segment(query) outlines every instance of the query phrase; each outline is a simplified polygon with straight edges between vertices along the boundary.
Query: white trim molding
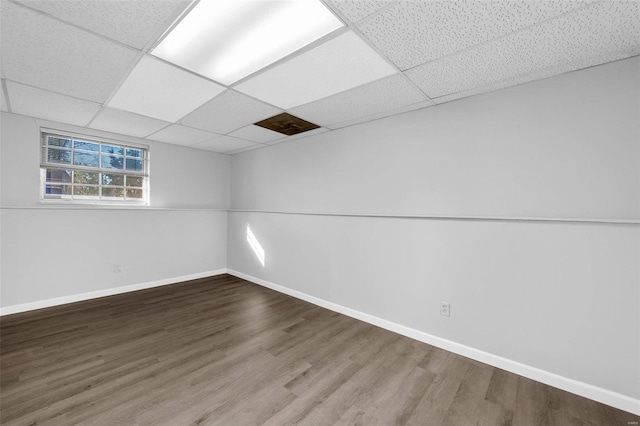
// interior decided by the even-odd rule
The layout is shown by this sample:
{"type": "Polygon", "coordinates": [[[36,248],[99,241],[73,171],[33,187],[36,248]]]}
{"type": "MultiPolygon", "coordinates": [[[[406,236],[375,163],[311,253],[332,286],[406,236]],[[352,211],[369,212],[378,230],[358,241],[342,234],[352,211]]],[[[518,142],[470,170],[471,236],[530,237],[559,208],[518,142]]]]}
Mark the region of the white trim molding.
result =
{"type": "Polygon", "coordinates": [[[640,400],[609,390],[572,379],[496,355],[445,339],[399,324],[350,308],[331,302],[258,278],[228,268],[226,273],[279,292],[374,325],[408,337],[481,362],[531,379],[581,396],[640,416],[640,400]]]}
{"type": "Polygon", "coordinates": [[[49,299],[4,307],[0,307],[0,316],[2,316],[55,306],[98,298],[166,285],[224,274],[228,271],[224,269],[213,270],[153,281],[130,285],[111,288],[89,292],[78,294],[65,296],[49,299]]]}

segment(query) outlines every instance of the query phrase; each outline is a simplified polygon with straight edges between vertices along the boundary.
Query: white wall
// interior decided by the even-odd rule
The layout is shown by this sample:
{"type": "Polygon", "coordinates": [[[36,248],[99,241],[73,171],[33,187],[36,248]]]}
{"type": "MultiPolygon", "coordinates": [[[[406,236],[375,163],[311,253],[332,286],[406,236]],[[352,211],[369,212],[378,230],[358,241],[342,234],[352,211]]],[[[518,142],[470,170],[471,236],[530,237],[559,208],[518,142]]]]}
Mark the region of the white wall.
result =
{"type": "Polygon", "coordinates": [[[11,114],[3,113],[1,117],[0,174],[0,231],[2,235],[0,253],[0,294],[2,307],[26,304],[56,298],[94,292],[112,288],[175,278],[222,269],[226,266],[226,210],[229,205],[229,156],[166,144],[144,141],[11,114]],[[111,208],[84,206],[61,208],[39,203],[39,130],[40,126],[150,145],[150,177],[151,193],[150,208],[111,208]],[[121,273],[114,273],[113,264],[121,265],[121,273]]]}
{"type": "Polygon", "coordinates": [[[423,215],[482,216],[637,221],[640,217],[640,58],[634,58],[561,76],[241,154],[232,157],[232,209],[264,212],[233,211],[229,213],[228,267],[232,270],[436,336],[546,371],[632,399],[640,399],[640,228],[637,224],[467,220],[332,216],[281,212],[423,215]],[[262,267],[246,241],[248,224],[266,252],[266,263],[262,267]],[[440,317],[438,309],[440,300],[451,302],[451,318],[440,317]]]}

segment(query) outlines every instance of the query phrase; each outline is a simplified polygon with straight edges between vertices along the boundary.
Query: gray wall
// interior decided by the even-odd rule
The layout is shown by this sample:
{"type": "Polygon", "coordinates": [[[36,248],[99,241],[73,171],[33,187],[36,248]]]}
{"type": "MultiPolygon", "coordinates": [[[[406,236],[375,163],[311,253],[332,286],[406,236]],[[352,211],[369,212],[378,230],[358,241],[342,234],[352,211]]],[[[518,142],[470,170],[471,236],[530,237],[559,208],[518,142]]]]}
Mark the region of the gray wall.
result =
{"type": "Polygon", "coordinates": [[[639,81],[640,59],[634,58],[484,95],[232,156],[232,210],[261,210],[229,212],[228,268],[244,274],[540,369],[635,398],[640,398],[640,297],[639,288],[640,230],[638,225],[576,222],[490,221],[480,217],[586,219],[612,221],[640,220],[639,81]],[[477,218],[470,220],[422,218],[352,217],[340,213],[371,215],[444,215],[477,218]],[[246,226],[250,227],[266,253],[265,267],[261,265],[247,243],[246,226]],[[452,317],[439,316],[439,301],[450,301],[452,317]],[[333,216],[299,213],[339,213],[333,216]]]}
{"type": "Polygon", "coordinates": [[[3,307],[33,302],[212,271],[226,268],[226,249],[227,209],[229,205],[229,157],[212,153],[173,145],[137,140],[16,115],[3,113],[1,117],[0,174],[1,251],[0,294],[3,307]],[[130,209],[76,205],[69,209],[39,203],[39,130],[40,126],[150,145],[151,208],[130,209]],[[121,265],[121,273],[114,273],[113,264],[121,265]]]}

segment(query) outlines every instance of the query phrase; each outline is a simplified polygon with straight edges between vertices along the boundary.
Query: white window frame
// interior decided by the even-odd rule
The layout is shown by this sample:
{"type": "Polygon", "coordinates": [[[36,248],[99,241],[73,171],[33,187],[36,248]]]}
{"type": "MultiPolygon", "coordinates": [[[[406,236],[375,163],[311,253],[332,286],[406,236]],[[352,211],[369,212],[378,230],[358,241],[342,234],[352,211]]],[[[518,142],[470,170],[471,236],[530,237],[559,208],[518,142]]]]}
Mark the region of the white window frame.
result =
{"type": "Polygon", "coordinates": [[[149,186],[149,146],[57,130],[40,128],[40,202],[58,204],[83,204],[131,206],[148,206],[150,190],[149,186]],[[81,153],[93,153],[98,154],[98,167],[94,167],[74,164],[74,156],[76,152],[81,153]],[[65,182],[47,182],[47,169],[72,170],[71,181],[65,182]],[[64,163],[49,161],[48,153],[49,149],[63,150],[70,153],[69,163],[64,163]],[[92,184],[74,182],[76,172],[98,173],[98,184],[92,184]],[[102,167],[102,155],[122,158],[123,164],[123,169],[118,169],[102,167]],[[64,194],[59,197],[52,197],[47,195],[47,186],[66,186],[71,188],[71,194],[64,194]],[[71,140],[71,147],[61,147],[48,145],[48,137],[53,137],[71,140]],[[112,185],[106,184],[102,176],[107,174],[124,176],[122,185],[112,185]],[[142,159],[142,171],[126,170],[127,158],[142,159]],[[98,195],[75,195],[75,188],[80,186],[97,188],[98,195]],[[98,144],[98,151],[84,151],[75,147],[75,141],[98,144]],[[103,195],[103,188],[114,189],[121,189],[123,194],[122,198],[103,195]],[[102,145],[106,145],[124,149],[122,155],[102,151],[102,145]],[[142,178],[142,186],[127,186],[127,178],[142,178]],[[142,189],[142,198],[127,197],[128,190],[133,191],[142,189]],[[127,156],[127,149],[142,151],[142,157],[127,156]]]}

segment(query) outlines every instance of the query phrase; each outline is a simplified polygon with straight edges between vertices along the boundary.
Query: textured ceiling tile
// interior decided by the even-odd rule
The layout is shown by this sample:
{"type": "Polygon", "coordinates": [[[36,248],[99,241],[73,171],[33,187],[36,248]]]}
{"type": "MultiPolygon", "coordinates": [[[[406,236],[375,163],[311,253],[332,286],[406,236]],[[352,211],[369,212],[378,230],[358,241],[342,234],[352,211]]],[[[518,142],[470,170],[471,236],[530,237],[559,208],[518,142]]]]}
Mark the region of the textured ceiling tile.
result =
{"type": "Polygon", "coordinates": [[[12,111],[17,114],[21,114],[49,120],[81,126],[86,125],[100,109],[100,105],[95,103],[49,92],[20,84],[11,81],[7,81],[7,88],[12,111]]]}
{"type": "Polygon", "coordinates": [[[139,62],[109,102],[109,106],[167,121],[174,122],[200,106],[223,91],[224,87],[178,68],[148,56],[144,56],[139,62]]]}
{"type": "Polygon", "coordinates": [[[412,104],[393,110],[389,110],[384,112],[348,121],[333,124],[327,127],[333,130],[358,124],[366,122],[380,119],[391,116],[433,106],[436,104],[432,101],[428,100],[412,104]]]}
{"type": "Polygon", "coordinates": [[[282,110],[232,90],[227,90],[221,94],[197,109],[181,120],[183,124],[193,127],[213,131],[221,134],[225,134],[245,126],[280,113],[282,110]]]}
{"type": "Polygon", "coordinates": [[[348,31],[324,43],[254,77],[238,85],[237,90],[282,108],[287,109],[311,102],[367,83],[397,73],[396,69],[389,64],[352,31],[348,31]]]}
{"type": "Polygon", "coordinates": [[[328,132],[331,130],[325,127],[321,127],[316,129],[305,132],[290,136],[285,137],[272,142],[268,142],[267,145],[274,145],[280,143],[294,141],[298,139],[301,139],[319,134],[328,132]]]}
{"type": "Polygon", "coordinates": [[[640,44],[640,5],[635,2],[608,2],[594,4],[588,7],[469,50],[428,63],[405,72],[429,97],[434,98],[485,86],[511,78],[536,72],[551,67],[567,64],[579,64],[592,58],[604,57],[608,54],[626,55],[640,44]]]}
{"type": "Polygon", "coordinates": [[[252,142],[227,136],[223,136],[216,139],[197,144],[192,147],[194,148],[201,149],[221,153],[225,153],[239,150],[244,148],[253,147],[258,147],[263,145],[257,144],[252,142]]]}
{"type": "Polygon", "coordinates": [[[3,0],[2,4],[1,35],[2,42],[1,57],[6,78],[59,93],[103,103],[117,85],[136,57],[136,51],[106,40],[60,22],[54,19],[3,0]]]}
{"type": "Polygon", "coordinates": [[[329,127],[333,124],[340,123],[397,109],[404,106],[427,100],[426,96],[402,75],[394,75],[305,105],[292,109],[290,113],[320,125],[329,127]]]}
{"type": "Polygon", "coordinates": [[[127,112],[108,108],[104,108],[91,123],[89,127],[101,130],[138,137],[144,137],[161,129],[168,126],[171,123],[127,112]]]}
{"type": "Polygon", "coordinates": [[[172,125],[164,129],[147,137],[147,139],[179,145],[191,146],[202,142],[215,139],[221,136],[217,134],[179,125],[172,125]]]}
{"type": "Polygon", "coordinates": [[[166,21],[172,17],[177,8],[184,9],[190,1],[178,0],[146,1],[136,0],[116,1],[94,0],[24,0],[19,3],[49,14],[57,18],[74,24],[141,50],[163,27],[171,23],[166,21]]]}
{"type": "Polygon", "coordinates": [[[347,18],[353,22],[357,22],[374,13],[384,7],[393,2],[393,0],[328,0],[328,3],[335,9],[339,11],[347,18]]]}
{"type": "Polygon", "coordinates": [[[544,69],[527,74],[518,76],[480,87],[448,95],[433,99],[436,104],[440,104],[476,95],[531,82],[559,75],[568,72],[628,58],[634,56],[640,55],[640,45],[636,49],[611,53],[556,66],[552,66],[544,69]]]}
{"type": "Polygon", "coordinates": [[[577,0],[547,1],[400,1],[358,26],[362,33],[402,70],[408,69],[435,59],[490,40],[575,9],[592,2],[594,0],[577,0]]]}
{"type": "Polygon", "coordinates": [[[265,143],[280,139],[287,136],[271,130],[266,129],[262,127],[251,124],[235,131],[229,134],[229,136],[236,137],[242,139],[259,143],[265,143]]]}
{"type": "Polygon", "coordinates": [[[237,150],[231,151],[226,152],[225,154],[229,155],[233,155],[248,151],[266,147],[267,145],[258,144],[248,147],[242,148],[237,150]]]}

